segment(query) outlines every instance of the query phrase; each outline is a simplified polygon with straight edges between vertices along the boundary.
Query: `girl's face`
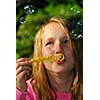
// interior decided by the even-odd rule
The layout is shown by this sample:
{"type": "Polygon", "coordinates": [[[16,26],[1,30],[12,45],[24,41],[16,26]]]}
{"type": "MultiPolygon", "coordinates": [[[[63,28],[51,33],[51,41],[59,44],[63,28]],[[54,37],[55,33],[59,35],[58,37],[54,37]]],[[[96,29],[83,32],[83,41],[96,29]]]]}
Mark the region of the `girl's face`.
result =
{"type": "Polygon", "coordinates": [[[71,44],[71,42],[68,34],[68,30],[67,28],[65,29],[62,28],[59,24],[55,22],[52,22],[47,25],[46,26],[44,30],[44,32],[42,38],[42,54],[43,56],[54,55],[59,53],[63,53],[65,58],[64,61],[60,62],[43,62],[44,66],[45,66],[46,70],[51,71],[57,73],[66,73],[71,72],[74,66],[74,64],[75,60],[74,62],[73,50],[71,44]]]}

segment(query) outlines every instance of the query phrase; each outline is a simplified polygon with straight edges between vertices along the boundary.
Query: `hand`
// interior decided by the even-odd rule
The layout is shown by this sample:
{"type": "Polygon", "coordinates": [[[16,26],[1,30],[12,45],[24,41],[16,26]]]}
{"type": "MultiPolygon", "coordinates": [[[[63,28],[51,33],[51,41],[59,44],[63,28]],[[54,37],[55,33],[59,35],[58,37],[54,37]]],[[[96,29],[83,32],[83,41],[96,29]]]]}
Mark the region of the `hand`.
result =
{"type": "Polygon", "coordinates": [[[29,65],[33,63],[27,59],[29,58],[21,58],[17,60],[16,63],[16,87],[21,90],[24,91],[27,89],[27,84],[26,83],[27,77],[32,69],[31,68],[29,65]]]}

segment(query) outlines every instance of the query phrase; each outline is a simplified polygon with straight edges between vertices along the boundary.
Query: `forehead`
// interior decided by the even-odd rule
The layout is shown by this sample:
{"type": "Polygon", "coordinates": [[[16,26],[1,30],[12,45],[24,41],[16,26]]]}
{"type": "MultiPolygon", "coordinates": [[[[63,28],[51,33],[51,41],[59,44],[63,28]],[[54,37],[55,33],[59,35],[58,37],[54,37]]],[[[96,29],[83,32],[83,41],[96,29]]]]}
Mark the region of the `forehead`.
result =
{"type": "Polygon", "coordinates": [[[45,33],[47,31],[58,31],[56,30],[64,31],[64,26],[63,28],[62,24],[55,22],[51,22],[47,24],[44,29],[45,33]]]}
{"type": "Polygon", "coordinates": [[[48,36],[52,35],[50,36],[55,35],[63,35],[68,36],[68,31],[67,26],[65,29],[64,26],[62,24],[55,22],[50,22],[50,23],[46,25],[44,29],[43,36],[46,36],[44,35],[48,36]]]}

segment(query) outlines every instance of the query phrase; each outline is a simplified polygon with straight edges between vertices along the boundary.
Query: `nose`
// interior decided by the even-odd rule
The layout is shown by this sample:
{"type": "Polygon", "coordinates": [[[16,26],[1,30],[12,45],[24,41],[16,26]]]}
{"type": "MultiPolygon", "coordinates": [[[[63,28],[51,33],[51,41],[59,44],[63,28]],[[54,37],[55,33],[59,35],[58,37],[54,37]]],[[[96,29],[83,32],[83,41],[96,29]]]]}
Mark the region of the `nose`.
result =
{"type": "Polygon", "coordinates": [[[63,53],[63,49],[61,45],[61,42],[59,41],[57,41],[55,45],[55,52],[56,54],[61,53],[63,53]]]}

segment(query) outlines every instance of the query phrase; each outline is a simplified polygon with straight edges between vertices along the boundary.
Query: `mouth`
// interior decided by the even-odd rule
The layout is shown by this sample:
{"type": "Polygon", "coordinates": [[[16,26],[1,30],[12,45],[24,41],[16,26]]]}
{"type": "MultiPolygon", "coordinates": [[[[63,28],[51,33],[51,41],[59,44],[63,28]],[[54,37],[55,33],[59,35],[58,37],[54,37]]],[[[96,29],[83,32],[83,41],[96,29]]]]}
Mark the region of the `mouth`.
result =
{"type": "Polygon", "coordinates": [[[65,58],[64,55],[61,55],[59,59],[56,63],[59,64],[63,64],[65,62],[65,58]]]}
{"type": "Polygon", "coordinates": [[[64,61],[57,61],[59,62],[55,62],[58,64],[64,64],[64,61]]]}

